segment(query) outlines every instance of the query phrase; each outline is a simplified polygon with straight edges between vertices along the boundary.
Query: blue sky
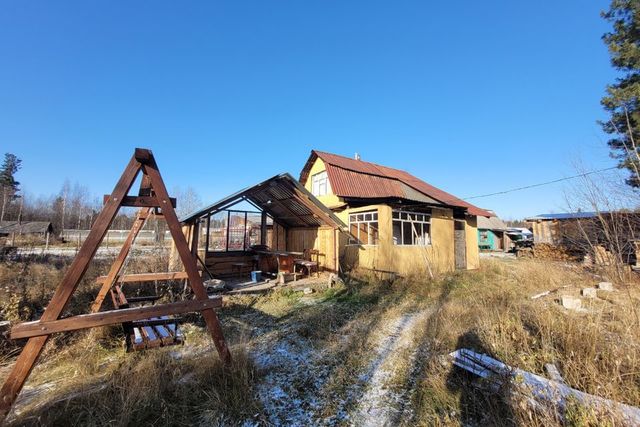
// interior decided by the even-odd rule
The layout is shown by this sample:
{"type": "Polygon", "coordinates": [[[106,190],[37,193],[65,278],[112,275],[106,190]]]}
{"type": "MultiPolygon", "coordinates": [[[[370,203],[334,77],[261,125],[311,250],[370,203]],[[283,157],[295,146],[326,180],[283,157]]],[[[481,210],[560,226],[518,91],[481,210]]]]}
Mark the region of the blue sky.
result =
{"type": "MultiPolygon", "coordinates": [[[[609,6],[607,1],[523,2],[503,1],[423,2],[331,1],[125,2],[3,2],[0,23],[0,152],[13,152],[24,160],[18,178],[29,193],[44,194],[58,192],[65,178],[88,186],[96,194],[109,193],[136,145],[153,149],[168,186],[194,187],[206,203],[280,172],[299,173],[312,148],[350,156],[359,151],[363,159],[402,169],[462,198],[576,174],[573,164],[579,159],[594,169],[613,165],[596,121],[605,117],[599,103],[607,83],[616,78],[600,36],[609,29],[598,13],[609,6]]],[[[563,185],[557,185],[472,201],[509,219],[564,209],[563,185]]]]}

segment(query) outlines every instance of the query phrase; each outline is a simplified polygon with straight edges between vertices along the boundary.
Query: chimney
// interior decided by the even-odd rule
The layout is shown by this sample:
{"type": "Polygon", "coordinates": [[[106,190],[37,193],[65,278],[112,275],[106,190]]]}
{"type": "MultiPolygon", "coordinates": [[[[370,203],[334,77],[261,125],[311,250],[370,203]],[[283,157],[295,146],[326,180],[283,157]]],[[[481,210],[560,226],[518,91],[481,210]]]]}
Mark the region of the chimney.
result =
{"type": "Polygon", "coordinates": [[[356,161],[357,160],[361,160],[361,158],[360,154],[356,152],[354,157],[356,161]]]}

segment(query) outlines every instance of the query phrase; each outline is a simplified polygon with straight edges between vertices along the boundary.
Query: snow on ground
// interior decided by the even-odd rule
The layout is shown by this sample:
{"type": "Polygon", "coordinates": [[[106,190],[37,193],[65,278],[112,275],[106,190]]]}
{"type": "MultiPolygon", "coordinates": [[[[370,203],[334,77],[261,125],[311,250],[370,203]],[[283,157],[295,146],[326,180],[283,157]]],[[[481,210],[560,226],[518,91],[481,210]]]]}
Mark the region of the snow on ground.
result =
{"type": "Polygon", "coordinates": [[[356,409],[351,416],[351,424],[359,426],[379,426],[396,425],[399,418],[403,416],[408,417],[403,412],[407,406],[410,390],[404,389],[397,391],[389,384],[402,369],[409,369],[409,376],[410,384],[414,373],[415,360],[420,348],[415,342],[416,328],[420,323],[431,311],[427,310],[419,313],[407,313],[386,324],[378,341],[375,355],[367,370],[360,376],[360,383],[366,384],[364,392],[360,398],[356,409]]]}
{"type": "Polygon", "coordinates": [[[417,327],[430,311],[423,312],[405,314],[388,321],[381,327],[373,345],[375,353],[371,361],[348,389],[345,396],[328,396],[322,391],[330,372],[323,360],[331,355],[326,352],[312,348],[306,340],[294,333],[276,329],[269,332],[257,330],[259,337],[252,352],[257,368],[264,373],[263,379],[256,387],[258,397],[265,409],[265,415],[269,424],[292,426],[321,425],[342,425],[371,426],[392,425],[400,418],[411,418],[404,411],[408,407],[409,389],[392,390],[387,384],[400,369],[410,369],[409,378],[414,375],[413,369],[419,349],[413,338],[417,327]],[[333,408],[337,408],[332,417],[322,417],[321,410],[329,403],[324,399],[332,399],[333,408]]]}

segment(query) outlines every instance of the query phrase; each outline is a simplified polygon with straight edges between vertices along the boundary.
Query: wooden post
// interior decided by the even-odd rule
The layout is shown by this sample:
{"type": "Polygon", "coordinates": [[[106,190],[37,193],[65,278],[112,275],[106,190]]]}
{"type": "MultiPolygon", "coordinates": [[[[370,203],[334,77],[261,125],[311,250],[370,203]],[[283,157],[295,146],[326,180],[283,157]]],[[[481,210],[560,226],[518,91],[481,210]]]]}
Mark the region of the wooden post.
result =
{"type": "Polygon", "coordinates": [[[267,213],[263,210],[261,214],[261,231],[260,242],[261,246],[266,244],[267,236],[267,213]]]}

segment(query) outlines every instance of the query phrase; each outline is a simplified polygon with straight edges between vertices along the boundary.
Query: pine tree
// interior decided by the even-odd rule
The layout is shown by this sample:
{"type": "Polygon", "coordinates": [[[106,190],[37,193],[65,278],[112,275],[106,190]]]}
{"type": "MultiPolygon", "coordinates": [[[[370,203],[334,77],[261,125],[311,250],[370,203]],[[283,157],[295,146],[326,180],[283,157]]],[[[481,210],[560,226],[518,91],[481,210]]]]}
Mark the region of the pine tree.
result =
{"type": "Polygon", "coordinates": [[[19,182],[15,180],[15,175],[21,167],[21,159],[10,153],[6,153],[3,164],[0,168],[0,188],[2,192],[2,208],[0,212],[0,221],[4,220],[6,209],[11,201],[16,198],[19,188],[19,182]]]}

